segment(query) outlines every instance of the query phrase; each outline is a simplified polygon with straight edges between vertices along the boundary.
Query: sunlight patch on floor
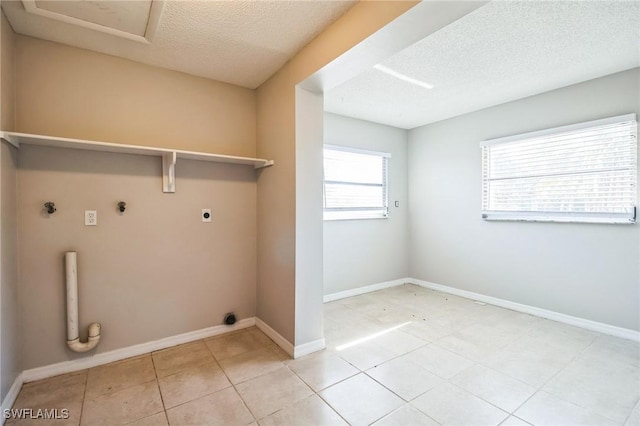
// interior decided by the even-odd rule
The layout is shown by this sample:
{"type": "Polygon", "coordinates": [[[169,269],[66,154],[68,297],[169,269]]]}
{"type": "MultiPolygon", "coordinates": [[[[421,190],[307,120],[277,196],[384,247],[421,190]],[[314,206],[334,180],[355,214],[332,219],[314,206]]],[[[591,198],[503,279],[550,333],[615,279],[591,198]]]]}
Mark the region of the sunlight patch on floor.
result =
{"type": "Polygon", "coordinates": [[[336,351],[341,351],[374,339],[398,329],[407,325],[411,324],[411,321],[409,321],[381,331],[344,344],[336,347],[336,351]]]}

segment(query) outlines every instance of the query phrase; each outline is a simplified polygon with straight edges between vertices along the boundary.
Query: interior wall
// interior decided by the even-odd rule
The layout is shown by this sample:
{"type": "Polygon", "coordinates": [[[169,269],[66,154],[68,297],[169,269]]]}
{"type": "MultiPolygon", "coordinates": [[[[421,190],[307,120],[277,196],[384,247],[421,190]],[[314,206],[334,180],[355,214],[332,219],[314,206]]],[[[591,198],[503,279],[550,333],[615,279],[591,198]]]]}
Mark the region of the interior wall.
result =
{"type": "Polygon", "coordinates": [[[15,91],[14,87],[15,45],[15,34],[4,14],[4,11],[0,11],[1,18],[0,27],[1,52],[0,67],[0,88],[1,92],[0,101],[0,130],[9,131],[14,130],[15,122],[15,91]]]}
{"type": "Polygon", "coordinates": [[[1,347],[1,391],[0,400],[4,400],[9,390],[16,378],[22,371],[22,364],[20,354],[21,338],[20,340],[21,324],[19,317],[18,245],[17,236],[17,206],[16,201],[17,179],[17,150],[9,144],[3,141],[0,145],[0,238],[1,263],[0,268],[1,292],[0,296],[1,304],[0,325],[1,347]]]}
{"type": "Polygon", "coordinates": [[[161,159],[154,157],[28,146],[20,147],[18,180],[19,248],[21,283],[21,315],[23,340],[22,360],[26,369],[89,355],[72,353],[66,346],[65,287],[64,252],[78,251],[79,313],[80,329],[84,334],[89,323],[96,321],[102,323],[102,339],[94,353],[99,353],[221,324],[225,313],[233,310],[239,319],[255,316],[256,226],[256,177],[253,167],[184,160],[178,160],[176,167],[176,193],[162,193],[161,159]],[[84,225],[84,210],[97,210],[98,225],[92,228],[84,225]],[[203,223],[200,217],[202,208],[212,208],[212,223],[203,223]],[[49,216],[42,207],[45,201],[54,201],[58,210],[49,216]],[[117,202],[126,201],[126,211],[122,214],[117,210],[117,202]]]}
{"type": "MultiPolygon", "coordinates": [[[[274,159],[276,166],[259,177],[258,190],[258,316],[286,339],[296,345],[304,344],[324,337],[313,319],[322,315],[322,299],[315,296],[321,292],[307,288],[314,283],[296,282],[296,169],[296,119],[295,90],[297,84],[415,5],[414,1],[381,1],[377,2],[359,2],[305,47],[281,69],[257,89],[257,151],[259,157],[274,159]]],[[[316,229],[308,232],[321,232],[323,221],[317,220],[309,225],[316,229]]],[[[311,199],[321,194],[303,194],[311,199]]],[[[321,249],[322,241],[315,241],[316,246],[321,249]]],[[[317,249],[309,245],[310,250],[317,249]]]]}
{"type": "Polygon", "coordinates": [[[90,51],[19,35],[16,38],[16,129],[20,132],[139,145],[165,147],[241,156],[255,156],[256,125],[255,104],[255,91],[228,84],[142,64],[90,51]]]}
{"type": "Polygon", "coordinates": [[[322,301],[323,276],[322,227],[316,226],[323,221],[323,205],[322,198],[314,195],[322,193],[323,181],[323,115],[324,101],[323,94],[311,92],[296,86],[296,166],[303,169],[306,173],[296,173],[296,282],[305,282],[305,291],[296,291],[296,324],[305,321],[309,324],[297,332],[296,338],[306,342],[316,341],[314,350],[319,350],[325,347],[324,339],[316,336],[324,336],[324,318],[322,310],[316,309],[310,311],[304,307],[306,297],[322,301]]]}
{"type": "Polygon", "coordinates": [[[389,188],[389,217],[385,219],[347,220],[324,221],[324,294],[331,294],[364,286],[409,277],[407,200],[407,131],[393,127],[329,113],[324,113],[324,143],[375,151],[387,152],[391,154],[388,166],[389,188]],[[399,201],[399,207],[395,207],[395,201],[399,201]]]}
{"type": "MultiPolygon", "coordinates": [[[[22,370],[20,355],[19,293],[17,254],[17,224],[16,191],[17,164],[16,149],[2,140],[0,144],[0,306],[0,401],[4,401],[11,386],[22,370]]],[[[3,12],[0,12],[0,120],[1,130],[13,130],[14,122],[14,34],[3,12]]]]}
{"type": "MultiPolygon", "coordinates": [[[[65,340],[63,252],[77,249],[79,258],[80,324],[84,333],[89,322],[100,321],[104,327],[97,353],[221,324],[224,313],[234,310],[240,319],[256,315],[256,173],[251,167],[179,160],[176,167],[176,194],[163,194],[160,158],[24,146],[19,150],[18,195],[22,334],[25,338],[21,354],[24,370],[82,356],[68,351],[65,340]],[[95,228],[84,226],[84,210],[98,210],[99,225],[95,228]],[[59,210],[51,217],[43,213],[43,202],[54,201],[59,210]],[[203,224],[200,219],[201,208],[213,209],[213,222],[203,224]],[[117,201],[125,200],[128,209],[121,217],[116,210],[117,201]]],[[[16,36],[16,131],[77,138],[247,156],[255,156],[256,91],[29,37],[16,36]]]]}
{"type": "Polygon", "coordinates": [[[629,113],[640,113],[640,68],[630,70],[442,121],[409,131],[409,181],[410,273],[415,278],[634,330],[640,330],[639,302],[640,298],[640,225],[622,225],[513,222],[490,222],[481,220],[481,141],[516,134],[629,113]]]}

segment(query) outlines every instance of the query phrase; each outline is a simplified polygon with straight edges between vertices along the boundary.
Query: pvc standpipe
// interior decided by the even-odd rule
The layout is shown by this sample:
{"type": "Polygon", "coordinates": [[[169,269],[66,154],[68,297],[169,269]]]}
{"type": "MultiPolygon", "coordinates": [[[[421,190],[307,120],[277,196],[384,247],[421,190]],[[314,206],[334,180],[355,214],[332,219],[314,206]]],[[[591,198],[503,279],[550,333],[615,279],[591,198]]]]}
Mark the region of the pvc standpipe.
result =
{"type": "Polygon", "coordinates": [[[67,316],[67,346],[75,352],[86,352],[94,348],[98,343],[100,339],[101,327],[100,323],[91,323],[88,328],[88,340],[80,343],[78,329],[78,296],[77,273],[77,252],[66,252],[65,256],[66,276],[67,316]]]}

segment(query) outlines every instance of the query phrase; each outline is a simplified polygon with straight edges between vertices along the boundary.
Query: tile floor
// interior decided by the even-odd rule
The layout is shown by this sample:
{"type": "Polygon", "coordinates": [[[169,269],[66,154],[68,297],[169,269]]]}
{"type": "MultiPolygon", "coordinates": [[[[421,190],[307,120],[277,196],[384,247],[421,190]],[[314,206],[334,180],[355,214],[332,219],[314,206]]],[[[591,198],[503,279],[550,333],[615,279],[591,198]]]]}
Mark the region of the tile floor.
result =
{"type": "Polygon", "coordinates": [[[25,384],[13,408],[67,408],[71,417],[66,421],[10,420],[6,424],[137,425],[345,425],[527,425],[640,425],[640,357],[639,344],[410,285],[406,285],[325,304],[326,350],[293,361],[256,327],[159,351],[88,370],[25,384]]]}

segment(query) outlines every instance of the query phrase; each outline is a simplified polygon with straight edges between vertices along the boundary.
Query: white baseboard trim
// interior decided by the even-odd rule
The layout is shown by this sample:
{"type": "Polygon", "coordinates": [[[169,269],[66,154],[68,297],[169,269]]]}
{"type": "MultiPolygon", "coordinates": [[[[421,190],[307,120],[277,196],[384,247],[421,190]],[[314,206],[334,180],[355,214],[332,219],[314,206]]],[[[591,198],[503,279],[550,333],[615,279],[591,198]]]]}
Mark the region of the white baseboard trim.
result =
{"type": "Polygon", "coordinates": [[[262,320],[256,317],[256,326],[266,335],[270,338],[290,356],[295,359],[326,348],[325,338],[318,339],[301,345],[295,346],[262,320]]]}
{"type": "Polygon", "coordinates": [[[471,299],[517,311],[567,324],[602,333],[635,341],[640,341],[640,332],[599,322],[573,316],[532,306],[480,294],[418,279],[410,278],[407,282],[426,288],[471,299]]]}
{"type": "Polygon", "coordinates": [[[97,354],[89,357],[75,359],[32,369],[26,370],[22,373],[22,378],[25,383],[55,376],[98,366],[174,346],[222,334],[236,330],[250,327],[256,325],[256,318],[252,317],[239,320],[235,325],[218,325],[157,340],[97,354]]]}
{"type": "Polygon", "coordinates": [[[0,425],[4,424],[6,420],[3,415],[5,409],[11,409],[19,393],[24,382],[23,373],[20,373],[16,378],[13,383],[4,399],[3,399],[1,404],[0,421],[0,425]]]}
{"type": "Polygon", "coordinates": [[[404,279],[399,279],[365,286],[343,291],[330,294],[324,295],[323,300],[324,303],[355,296],[388,288],[397,286],[405,284],[411,282],[411,278],[402,278],[404,279]]]}
{"type": "Polygon", "coordinates": [[[321,338],[304,344],[295,346],[294,349],[294,358],[299,358],[306,355],[325,349],[326,347],[325,339],[321,338]]]}
{"type": "Polygon", "coordinates": [[[259,318],[256,317],[255,320],[256,327],[259,329],[276,343],[280,347],[288,354],[292,357],[294,357],[294,346],[286,339],[271,327],[259,318]]]}

